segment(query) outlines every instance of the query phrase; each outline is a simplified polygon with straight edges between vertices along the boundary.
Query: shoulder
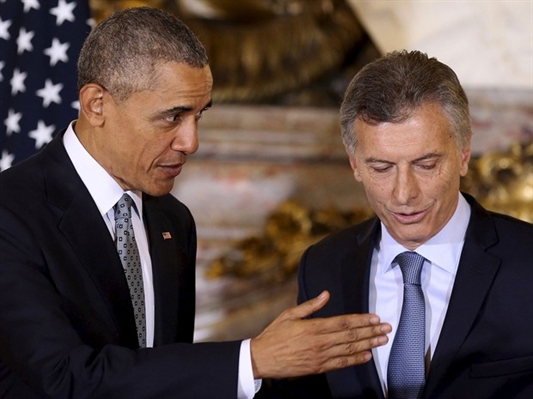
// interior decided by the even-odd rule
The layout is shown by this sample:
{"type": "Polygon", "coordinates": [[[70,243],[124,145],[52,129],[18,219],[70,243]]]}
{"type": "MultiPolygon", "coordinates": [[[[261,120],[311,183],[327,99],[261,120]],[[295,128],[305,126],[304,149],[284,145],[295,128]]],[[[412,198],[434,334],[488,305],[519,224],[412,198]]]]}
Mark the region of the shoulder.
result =
{"type": "Polygon", "coordinates": [[[492,217],[497,228],[501,230],[510,230],[518,232],[533,232],[533,224],[528,222],[524,220],[521,220],[511,216],[491,211],[487,211],[490,216],[492,217]]]}
{"type": "Polygon", "coordinates": [[[374,233],[379,226],[379,220],[377,217],[373,217],[355,225],[349,227],[330,234],[317,242],[316,246],[325,246],[343,244],[350,242],[354,243],[355,242],[360,243],[366,240],[374,233]]]}
{"type": "MultiPolygon", "coordinates": [[[[73,178],[76,174],[73,166],[69,159],[61,139],[61,131],[54,139],[38,152],[8,169],[0,173],[0,201],[4,202],[14,198],[20,198],[21,194],[31,198],[47,192],[55,191],[55,187],[53,183],[57,182],[63,185],[77,182],[73,178]]],[[[77,183],[81,183],[80,179],[77,183]]]]}
{"type": "Polygon", "coordinates": [[[533,224],[527,222],[508,215],[492,211],[485,208],[470,196],[465,195],[472,209],[472,213],[467,235],[467,237],[474,238],[479,240],[483,239],[485,243],[490,244],[491,241],[499,244],[508,243],[526,244],[533,249],[533,224]]]}
{"type": "Polygon", "coordinates": [[[37,180],[40,173],[39,160],[40,155],[37,154],[19,163],[0,173],[0,193],[5,193],[14,189],[20,189],[30,185],[26,184],[29,182],[33,183],[37,180]]]}
{"type": "Polygon", "coordinates": [[[533,224],[515,218],[510,216],[494,212],[488,211],[489,216],[493,221],[495,230],[498,238],[498,242],[497,246],[504,248],[508,254],[510,252],[517,254],[521,254],[522,258],[527,252],[529,255],[529,263],[533,257],[533,224]]]}
{"type": "Polygon", "coordinates": [[[321,258],[323,256],[331,258],[331,256],[344,256],[349,252],[353,251],[360,247],[364,247],[372,245],[375,241],[376,235],[378,234],[380,227],[379,219],[376,216],[360,223],[332,233],[318,241],[306,250],[305,255],[311,254],[315,257],[321,258]]]}

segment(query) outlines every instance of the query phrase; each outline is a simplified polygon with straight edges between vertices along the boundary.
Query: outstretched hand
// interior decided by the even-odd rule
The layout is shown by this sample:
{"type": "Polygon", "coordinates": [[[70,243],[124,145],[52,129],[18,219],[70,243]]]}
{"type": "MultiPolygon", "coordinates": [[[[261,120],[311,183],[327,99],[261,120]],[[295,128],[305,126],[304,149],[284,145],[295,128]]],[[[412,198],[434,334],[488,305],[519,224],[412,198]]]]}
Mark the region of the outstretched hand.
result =
{"type": "Polygon", "coordinates": [[[254,378],[282,378],[321,373],[363,363],[369,361],[372,357],[370,349],[383,345],[388,342],[387,334],[393,329],[386,323],[381,323],[378,316],[371,314],[350,314],[326,318],[304,319],[323,307],[329,301],[329,293],[325,291],[318,296],[297,306],[288,309],[283,312],[262,332],[255,338],[251,339],[251,350],[254,378]]]}

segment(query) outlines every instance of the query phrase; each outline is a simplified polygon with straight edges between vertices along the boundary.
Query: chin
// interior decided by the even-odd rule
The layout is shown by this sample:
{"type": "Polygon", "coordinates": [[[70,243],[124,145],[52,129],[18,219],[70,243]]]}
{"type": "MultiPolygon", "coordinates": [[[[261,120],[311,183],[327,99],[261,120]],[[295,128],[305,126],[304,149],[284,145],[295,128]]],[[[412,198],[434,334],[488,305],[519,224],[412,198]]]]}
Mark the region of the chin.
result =
{"type": "Polygon", "coordinates": [[[402,235],[402,231],[398,231],[394,234],[390,233],[394,237],[398,237],[397,240],[399,243],[407,247],[418,246],[429,240],[431,236],[422,232],[410,231],[406,231],[404,230],[402,235]]]}
{"type": "Polygon", "coordinates": [[[164,185],[160,186],[152,186],[148,188],[141,190],[146,194],[155,197],[157,197],[165,195],[171,192],[173,185],[164,185]]]}

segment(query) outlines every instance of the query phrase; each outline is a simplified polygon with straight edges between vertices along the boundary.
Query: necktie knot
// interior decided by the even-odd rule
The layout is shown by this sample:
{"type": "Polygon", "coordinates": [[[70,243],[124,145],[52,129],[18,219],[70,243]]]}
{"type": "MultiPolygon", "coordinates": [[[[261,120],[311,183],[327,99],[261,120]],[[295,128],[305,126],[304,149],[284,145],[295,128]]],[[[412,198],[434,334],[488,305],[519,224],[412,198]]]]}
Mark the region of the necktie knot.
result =
{"type": "Polygon", "coordinates": [[[407,251],[399,254],[396,258],[402,272],[404,284],[411,284],[420,285],[421,281],[420,277],[422,268],[424,261],[424,257],[415,252],[407,251]]]}
{"type": "Polygon", "coordinates": [[[131,210],[133,202],[131,198],[128,194],[124,193],[122,197],[117,202],[114,208],[114,217],[116,222],[120,219],[130,218],[131,216],[131,210]]]}

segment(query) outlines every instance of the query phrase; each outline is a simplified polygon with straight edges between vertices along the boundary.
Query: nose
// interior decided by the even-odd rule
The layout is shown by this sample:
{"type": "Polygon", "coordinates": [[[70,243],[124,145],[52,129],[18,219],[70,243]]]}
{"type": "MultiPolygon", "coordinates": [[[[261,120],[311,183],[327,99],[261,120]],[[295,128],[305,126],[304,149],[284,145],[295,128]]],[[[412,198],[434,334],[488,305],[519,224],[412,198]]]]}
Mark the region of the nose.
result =
{"type": "Polygon", "coordinates": [[[199,146],[198,135],[198,128],[197,123],[194,119],[185,121],[179,127],[176,131],[174,138],[171,144],[172,150],[182,152],[188,155],[194,154],[198,150],[199,146]]]}
{"type": "Polygon", "coordinates": [[[399,204],[405,205],[409,204],[410,200],[417,197],[420,191],[420,187],[417,179],[415,173],[408,166],[407,168],[401,169],[398,172],[394,189],[394,193],[395,199],[399,204]]]}

